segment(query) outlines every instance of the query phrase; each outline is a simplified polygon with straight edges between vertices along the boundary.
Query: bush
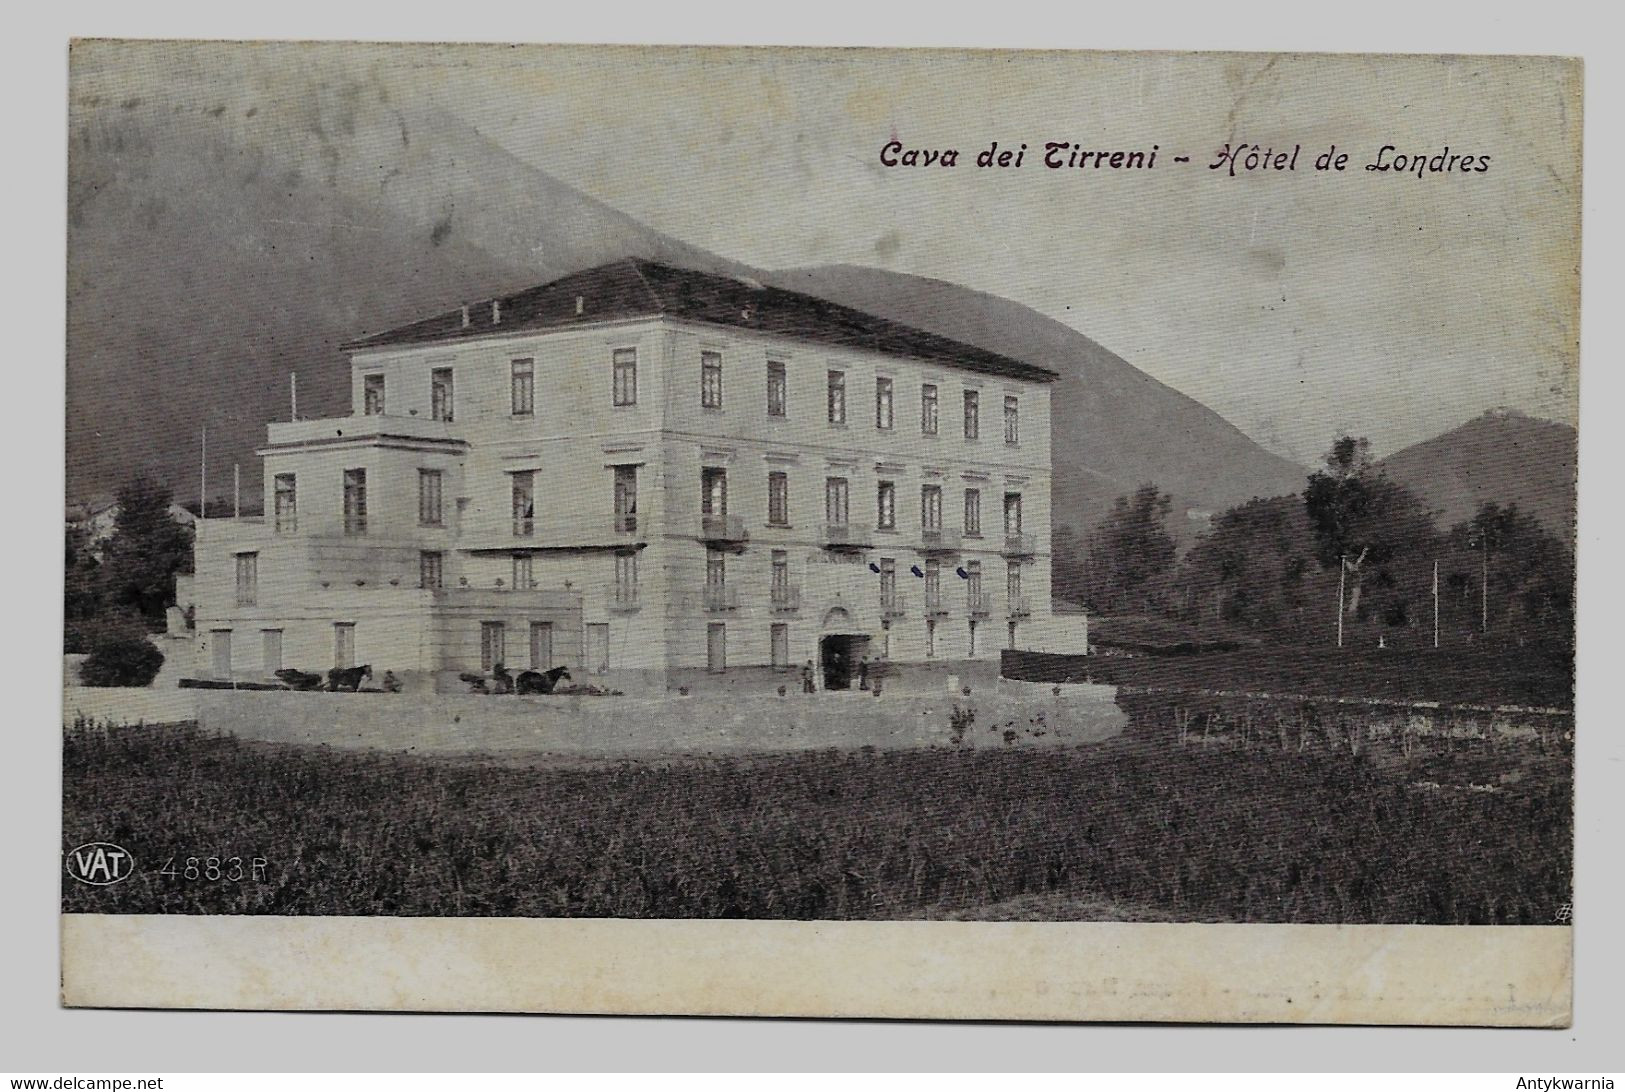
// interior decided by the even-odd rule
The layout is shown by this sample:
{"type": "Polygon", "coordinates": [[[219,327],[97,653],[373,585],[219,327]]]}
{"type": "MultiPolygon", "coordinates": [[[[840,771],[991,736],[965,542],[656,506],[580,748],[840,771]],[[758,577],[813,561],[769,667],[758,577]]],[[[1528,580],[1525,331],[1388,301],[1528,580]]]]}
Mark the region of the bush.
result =
{"type": "Polygon", "coordinates": [[[121,627],[97,633],[88,641],[89,653],[80,670],[81,681],[87,686],[118,687],[144,687],[150,685],[164,662],[164,655],[139,631],[121,627]]]}

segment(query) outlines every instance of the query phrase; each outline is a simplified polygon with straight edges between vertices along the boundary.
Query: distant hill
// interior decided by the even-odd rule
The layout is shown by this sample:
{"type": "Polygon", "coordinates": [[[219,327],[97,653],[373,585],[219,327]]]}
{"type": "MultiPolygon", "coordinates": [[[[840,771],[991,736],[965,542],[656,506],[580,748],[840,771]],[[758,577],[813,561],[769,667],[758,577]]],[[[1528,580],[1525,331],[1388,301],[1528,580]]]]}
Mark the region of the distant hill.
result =
{"type": "Polygon", "coordinates": [[[1381,461],[1389,476],[1419,494],[1438,514],[1438,524],[1444,529],[1472,516],[1483,502],[1511,503],[1535,518],[1565,542],[1573,543],[1576,502],[1577,432],[1570,426],[1534,418],[1512,410],[1493,410],[1441,435],[1403,449],[1381,461]]]}
{"type": "Polygon", "coordinates": [[[209,71],[210,54],[192,51],[164,69],[167,82],[129,92],[116,71],[100,72],[94,43],[75,45],[70,128],[67,406],[70,498],[110,492],[136,468],[152,470],[188,502],[197,496],[199,427],[209,425],[210,495],[229,489],[232,462],[243,464],[243,503],[258,502],[256,447],[264,442],[264,423],[289,413],[289,372],[299,372],[299,412],[308,417],[346,411],[349,385],[339,343],[495,294],[509,292],[627,255],[740,274],[835,300],[1062,372],[1054,403],[1057,522],[1088,530],[1116,497],[1149,480],[1176,495],[1175,530],[1184,539],[1201,526],[1184,511],[1215,512],[1248,498],[1301,490],[1306,470],[1261,449],[1216,413],[1147,376],[1079,332],[1012,301],[934,280],[854,266],[758,271],[660,233],[515,158],[459,118],[428,108],[402,108],[375,82],[326,69],[311,75],[309,96],[288,97],[286,73],[256,67],[250,54],[232,54],[232,71],[209,71]]]}
{"type": "Polygon", "coordinates": [[[773,283],[824,297],[1059,371],[1052,406],[1056,520],[1087,532],[1116,498],[1151,480],[1177,500],[1169,526],[1182,540],[1206,526],[1200,521],[1181,518],[1187,508],[1214,513],[1251,499],[1302,491],[1308,470],[1269,452],[1203,404],[1159,382],[1073,328],[1015,302],[942,281],[843,264],[768,273],[773,283]]]}

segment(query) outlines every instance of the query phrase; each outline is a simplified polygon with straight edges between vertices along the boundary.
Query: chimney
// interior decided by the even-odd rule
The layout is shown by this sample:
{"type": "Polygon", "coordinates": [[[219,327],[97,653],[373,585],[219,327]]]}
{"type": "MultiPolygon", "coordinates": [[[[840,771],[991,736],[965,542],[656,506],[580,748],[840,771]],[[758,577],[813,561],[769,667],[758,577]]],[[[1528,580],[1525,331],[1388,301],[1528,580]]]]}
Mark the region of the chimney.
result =
{"type": "Polygon", "coordinates": [[[464,329],[471,325],[471,318],[469,305],[464,304],[461,309],[461,324],[464,329]]]}
{"type": "Polygon", "coordinates": [[[575,299],[575,314],[578,316],[583,315],[584,311],[584,296],[578,295],[575,299]]]}
{"type": "Polygon", "coordinates": [[[501,305],[499,300],[493,300],[491,310],[491,320],[493,325],[500,324],[501,318],[501,305]]]}

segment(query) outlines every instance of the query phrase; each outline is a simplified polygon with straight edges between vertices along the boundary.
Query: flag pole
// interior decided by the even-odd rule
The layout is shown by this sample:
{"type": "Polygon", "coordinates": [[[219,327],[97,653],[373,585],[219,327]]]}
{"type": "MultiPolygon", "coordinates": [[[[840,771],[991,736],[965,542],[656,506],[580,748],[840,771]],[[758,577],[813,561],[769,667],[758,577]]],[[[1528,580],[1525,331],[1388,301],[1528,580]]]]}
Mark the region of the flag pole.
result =
{"type": "Polygon", "coordinates": [[[206,519],[207,489],[207,430],[205,424],[201,430],[200,481],[200,496],[199,519],[206,519]]]}
{"type": "Polygon", "coordinates": [[[240,464],[234,462],[233,469],[233,518],[240,521],[240,464]]]}
{"type": "Polygon", "coordinates": [[[1433,566],[1432,595],[1433,601],[1433,646],[1436,650],[1439,646],[1439,596],[1438,573],[1438,560],[1435,558],[1433,566]]]}

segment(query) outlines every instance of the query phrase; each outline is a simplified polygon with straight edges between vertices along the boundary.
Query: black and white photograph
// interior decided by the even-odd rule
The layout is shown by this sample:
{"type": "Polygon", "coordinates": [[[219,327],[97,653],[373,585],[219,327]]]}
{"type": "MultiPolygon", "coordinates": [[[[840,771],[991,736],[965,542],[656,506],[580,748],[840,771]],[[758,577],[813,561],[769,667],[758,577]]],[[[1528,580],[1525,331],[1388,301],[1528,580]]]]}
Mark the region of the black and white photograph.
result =
{"type": "Polygon", "coordinates": [[[1581,62],[1560,57],[80,40],[68,51],[61,893],[65,1003],[138,1007],[375,1008],[1565,1026],[1570,1017],[1574,842],[1581,62]],[[152,952],[261,936],[266,969],[198,985],[152,952]],[[822,968],[733,995],[675,983],[761,948],[822,968]],[[978,989],[921,986],[977,939],[978,989]],[[435,943],[483,960],[479,986],[434,969],[435,943]],[[1277,978],[1272,961],[1299,962],[1312,989],[1277,978]],[[1295,945],[1348,946],[1317,965],[1295,945]],[[616,985],[569,969],[602,959],[616,985]],[[833,967],[870,968],[850,993],[833,967]]]}

